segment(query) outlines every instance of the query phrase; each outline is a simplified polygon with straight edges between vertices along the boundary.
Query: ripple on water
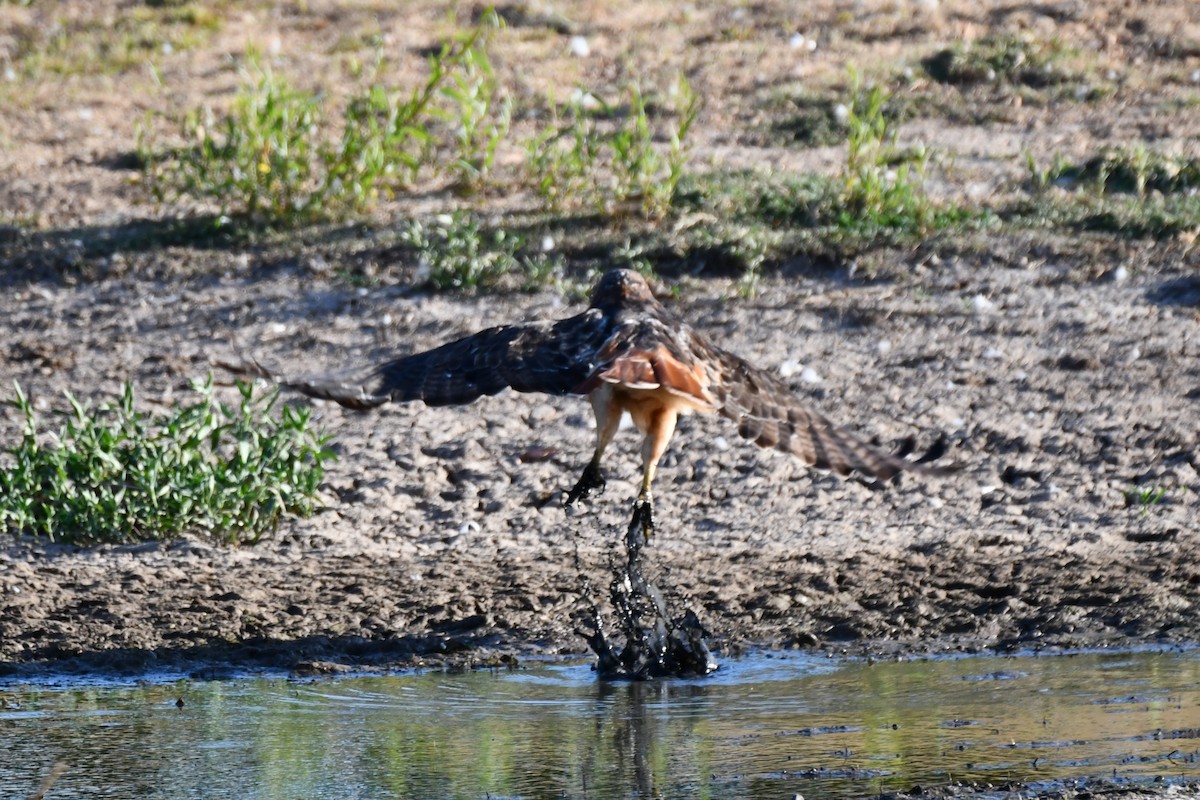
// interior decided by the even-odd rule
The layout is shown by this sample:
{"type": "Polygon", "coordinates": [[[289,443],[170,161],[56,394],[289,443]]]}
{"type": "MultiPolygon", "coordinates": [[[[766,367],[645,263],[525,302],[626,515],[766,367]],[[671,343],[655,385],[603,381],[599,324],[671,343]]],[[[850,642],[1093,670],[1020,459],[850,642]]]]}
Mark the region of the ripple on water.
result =
{"type": "Polygon", "coordinates": [[[58,760],[69,764],[55,786],[53,797],[336,798],[532,796],[793,796],[852,797],[960,780],[1011,781],[1052,788],[1096,776],[1127,783],[1200,780],[1200,658],[1193,652],[1139,653],[871,662],[780,652],[724,661],[720,671],[709,678],[636,683],[598,681],[587,663],[535,663],[524,669],[287,680],[283,678],[6,687],[0,713],[0,784],[26,797],[58,760]]]}

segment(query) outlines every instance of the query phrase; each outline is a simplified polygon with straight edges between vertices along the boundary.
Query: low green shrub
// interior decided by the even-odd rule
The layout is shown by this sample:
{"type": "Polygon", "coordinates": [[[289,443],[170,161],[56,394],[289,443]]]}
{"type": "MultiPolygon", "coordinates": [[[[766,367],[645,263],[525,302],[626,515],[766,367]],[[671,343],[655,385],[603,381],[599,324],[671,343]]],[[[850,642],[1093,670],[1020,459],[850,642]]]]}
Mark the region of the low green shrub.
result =
{"type": "Polygon", "coordinates": [[[126,383],[119,400],[91,408],[67,393],[69,409],[57,434],[43,434],[33,407],[18,385],[12,404],[25,419],[21,441],[0,458],[0,529],[74,543],[125,542],[170,538],[184,532],[202,532],[230,543],[253,543],[275,527],[284,514],[310,515],[326,461],[334,457],[326,447],[327,437],[313,430],[307,409],[284,405],[279,416],[273,414],[279,391],[256,397],[252,385],[239,382],[240,402],[232,407],[214,398],[212,378],[192,383],[199,400],[162,417],[137,411],[132,384],[126,383]]]}
{"type": "Polygon", "coordinates": [[[243,86],[230,112],[217,119],[211,109],[194,110],[179,120],[184,146],[164,154],[143,127],[137,146],[149,190],[159,202],[187,199],[217,204],[222,215],[244,215],[282,226],[346,217],[371,209],[382,199],[404,191],[423,167],[435,163],[443,150],[453,155],[441,168],[455,176],[464,186],[474,187],[490,173],[496,147],[508,131],[508,105],[498,100],[498,91],[485,50],[488,31],[499,23],[494,13],[488,13],[477,27],[445,44],[429,60],[429,76],[407,96],[375,82],[351,96],[340,111],[321,95],[295,88],[251,53],[243,75],[243,86]]]}
{"type": "Polygon", "coordinates": [[[418,283],[440,290],[474,291],[494,287],[505,279],[521,288],[532,289],[541,288],[561,277],[562,267],[561,260],[542,253],[530,255],[520,253],[526,247],[524,238],[501,229],[489,230],[483,227],[477,218],[468,213],[456,212],[438,217],[429,222],[413,221],[400,232],[400,240],[413,250],[418,265],[416,278],[418,283]]]}

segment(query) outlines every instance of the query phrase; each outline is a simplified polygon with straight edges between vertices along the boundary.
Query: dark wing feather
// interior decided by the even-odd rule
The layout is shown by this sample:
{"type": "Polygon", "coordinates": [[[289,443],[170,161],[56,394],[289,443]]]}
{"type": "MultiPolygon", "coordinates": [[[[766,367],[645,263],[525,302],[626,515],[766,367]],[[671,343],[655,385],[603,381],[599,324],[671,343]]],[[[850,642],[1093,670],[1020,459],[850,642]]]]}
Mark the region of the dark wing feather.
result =
{"type": "Polygon", "coordinates": [[[510,387],[518,391],[563,394],[578,392],[593,370],[593,357],[611,331],[610,321],[595,309],[565,320],[491,328],[430,350],[385,362],[358,379],[343,373],[292,377],[269,370],[252,360],[241,364],[218,363],[233,372],[263,377],[313,397],[333,400],[349,408],[366,409],[386,403],[420,400],[431,406],[463,404],[510,387]]]}
{"type": "Polygon", "coordinates": [[[950,470],[910,460],[886,452],[873,446],[804,405],[780,379],[734,355],[705,342],[711,363],[719,366],[710,389],[720,402],[719,412],[737,423],[739,435],[759,445],[790,453],[811,466],[844,475],[855,472],[881,480],[888,480],[903,470],[931,474],[941,474],[950,470]]]}

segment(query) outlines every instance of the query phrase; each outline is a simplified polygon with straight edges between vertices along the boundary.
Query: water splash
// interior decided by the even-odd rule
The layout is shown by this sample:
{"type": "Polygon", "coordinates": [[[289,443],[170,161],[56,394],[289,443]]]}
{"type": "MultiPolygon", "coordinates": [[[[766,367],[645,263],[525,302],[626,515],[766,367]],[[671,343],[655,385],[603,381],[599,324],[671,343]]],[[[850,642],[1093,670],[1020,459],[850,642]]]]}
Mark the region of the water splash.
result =
{"type": "Polygon", "coordinates": [[[692,677],[708,675],[719,668],[706,642],[710,632],[705,629],[698,615],[690,608],[677,615],[672,614],[661,590],[644,575],[643,554],[646,542],[640,518],[636,513],[625,535],[625,559],[613,558],[609,564],[613,576],[609,586],[609,598],[615,611],[614,635],[624,637],[624,647],[619,647],[607,630],[589,580],[583,575],[582,597],[589,607],[584,616],[584,627],[576,629],[598,656],[597,673],[601,679],[644,680],[665,677],[692,677]]]}

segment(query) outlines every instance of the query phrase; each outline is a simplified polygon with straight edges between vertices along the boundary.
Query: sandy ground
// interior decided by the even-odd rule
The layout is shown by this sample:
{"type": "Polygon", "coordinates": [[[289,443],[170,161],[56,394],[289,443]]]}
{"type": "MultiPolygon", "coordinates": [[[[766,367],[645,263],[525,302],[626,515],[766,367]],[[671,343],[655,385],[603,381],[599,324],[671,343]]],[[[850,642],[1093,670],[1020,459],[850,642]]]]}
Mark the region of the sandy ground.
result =
{"type": "MultiPolygon", "coordinates": [[[[1200,459],[1200,283],[1194,237],[1155,241],[1036,231],[971,235],[963,242],[875,254],[875,277],[851,264],[786,266],[746,300],[726,278],[677,278],[673,307],[723,346],[784,375],[795,391],[833,419],[883,443],[948,435],[958,475],[877,487],[815,474],[785,456],[756,450],[718,418],[690,418],[681,425],[656,481],[660,529],[646,566],[678,606],[695,608],[726,652],[748,644],[857,653],[1094,646],[1200,641],[1200,459]],[[1142,507],[1130,494],[1161,490],[1161,500],[1142,507]]],[[[190,538],[163,544],[77,548],[14,536],[0,541],[0,674],[52,669],[142,670],[163,667],[411,663],[436,656],[481,661],[528,653],[582,653],[585,644],[574,632],[584,578],[603,588],[637,487],[637,438],[628,432],[608,458],[608,493],[569,513],[558,502],[591,452],[592,416],[582,400],[506,394],[462,408],[389,407],[368,416],[316,404],[317,418],[335,438],[339,460],[328,469],[325,509],[309,520],[287,520],[269,541],[237,550],[190,538]]],[[[17,380],[42,408],[61,407],[62,390],[101,400],[132,377],[148,407],[168,407],[215,357],[244,348],[287,368],[368,363],[507,321],[564,316],[579,309],[557,290],[476,298],[415,292],[406,284],[415,268],[365,245],[353,258],[379,267],[367,289],[337,277],[328,247],[302,240],[275,246],[104,248],[105,237],[174,211],[147,204],[124,161],[143,111],[176,111],[237,86],[230,58],[253,40],[295,76],[333,76],[337,37],[379,29],[409,71],[446,23],[439,8],[416,14],[312,2],[309,14],[268,5],[224,25],[203,44],[156,58],[158,70],[44,79],[16,69],[7,87],[1,167],[0,387],[17,380]]],[[[1200,123],[1189,74],[1200,65],[1196,11],[1187,3],[1157,3],[1138,14],[1114,2],[1040,7],[1001,3],[865,3],[850,17],[834,4],[759,4],[737,12],[706,4],[676,13],[666,4],[638,3],[623,17],[597,3],[577,8],[568,33],[512,26],[496,58],[498,72],[531,96],[553,83],[622,86],[632,59],[664,82],[683,65],[708,99],[697,129],[695,163],[802,170],[837,168],[838,147],[801,149],[763,139],[782,92],[844,79],[846,62],[912,64],[931,48],[1001,30],[1067,38],[1112,93],[1106,106],[998,101],[991,114],[918,118],[906,124],[902,139],[934,138],[944,156],[929,180],[935,191],[977,198],[1015,190],[1023,150],[1079,158],[1107,144],[1142,140],[1185,151],[1200,123]],[[595,57],[570,56],[569,33],[586,34],[595,57]],[[789,43],[795,30],[813,35],[820,46],[800,53],[789,43]]],[[[397,201],[371,222],[382,227],[454,200],[443,193],[397,201]]],[[[33,29],[47,10],[3,6],[8,31],[33,29]]],[[[495,211],[530,200],[520,194],[479,199],[495,211]]],[[[11,442],[20,421],[2,408],[0,433],[11,442]]],[[[943,101],[958,89],[923,87],[943,101]]],[[[85,17],[94,4],[62,4],[85,17]]]]}

